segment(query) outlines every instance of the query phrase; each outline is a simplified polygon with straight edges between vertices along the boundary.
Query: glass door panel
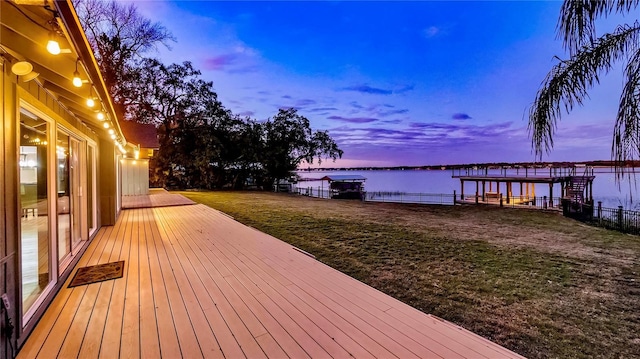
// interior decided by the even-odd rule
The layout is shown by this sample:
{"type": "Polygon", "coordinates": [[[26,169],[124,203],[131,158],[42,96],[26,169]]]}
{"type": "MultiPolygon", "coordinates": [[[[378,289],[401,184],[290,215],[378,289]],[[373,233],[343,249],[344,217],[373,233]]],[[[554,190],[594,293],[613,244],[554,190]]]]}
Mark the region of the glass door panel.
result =
{"type": "Polygon", "coordinates": [[[65,257],[71,253],[71,237],[72,233],[71,228],[71,191],[70,164],[71,154],[70,137],[62,131],[58,131],[57,136],[57,182],[56,186],[57,190],[57,206],[58,232],[58,259],[61,263],[65,257]]]}
{"type": "Polygon", "coordinates": [[[87,145],[87,174],[86,172],[87,179],[87,186],[86,190],[88,210],[87,211],[87,219],[89,227],[89,236],[97,229],[97,207],[95,201],[95,171],[95,148],[91,145],[87,145]]]}
{"type": "Polygon", "coordinates": [[[52,280],[50,263],[51,253],[50,247],[49,218],[48,161],[48,150],[50,146],[48,142],[48,123],[25,109],[21,109],[19,137],[20,143],[20,153],[19,166],[21,217],[20,248],[22,305],[23,315],[27,312],[52,280]]]}
{"type": "Polygon", "coordinates": [[[71,229],[72,251],[76,251],[83,243],[82,229],[81,225],[82,215],[81,199],[83,190],[81,181],[80,156],[80,142],[74,138],[70,138],[69,172],[70,184],[70,201],[71,229]]]}

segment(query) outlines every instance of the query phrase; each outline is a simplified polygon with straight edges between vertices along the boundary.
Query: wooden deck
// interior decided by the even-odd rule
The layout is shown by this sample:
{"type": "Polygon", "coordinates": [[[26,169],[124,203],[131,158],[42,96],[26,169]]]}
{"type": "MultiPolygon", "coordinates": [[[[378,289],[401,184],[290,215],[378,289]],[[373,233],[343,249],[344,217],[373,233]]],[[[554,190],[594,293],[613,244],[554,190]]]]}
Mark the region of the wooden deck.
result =
{"type": "Polygon", "coordinates": [[[194,204],[196,203],[183,196],[176,194],[171,194],[163,189],[150,189],[150,195],[124,196],[122,198],[122,208],[125,209],[146,208],[161,207],[187,205],[194,204]]]}
{"type": "Polygon", "coordinates": [[[279,240],[235,221],[226,215],[203,205],[124,210],[115,226],[102,228],[79,262],[78,267],[120,260],[126,260],[124,278],[61,290],[19,353],[19,358],[115,358],[122,357],[145,358],[265,358],[330,358],[514,358],[519,356],[489,341],[450,323],[418,311],[370,287],[319,262],[279,240]]]}

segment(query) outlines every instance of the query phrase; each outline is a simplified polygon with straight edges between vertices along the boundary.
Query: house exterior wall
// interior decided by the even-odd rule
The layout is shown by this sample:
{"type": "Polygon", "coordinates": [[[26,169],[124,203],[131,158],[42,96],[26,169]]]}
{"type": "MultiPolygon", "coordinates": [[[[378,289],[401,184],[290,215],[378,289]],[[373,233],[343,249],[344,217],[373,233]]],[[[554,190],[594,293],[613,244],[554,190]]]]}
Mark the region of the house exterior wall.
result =
{"type": "MultiPolygon", "coordinates": [[[[119,152],[113,141],[105,134],[87,125],[77,117],[49,91],[44,88],[43,81],[33,80],[26,83],[12,73],[11,66],[21,54],[13,52],[5,57],[0,50],[0,192],[0,295],[7,299],[0,306],[0,358],[13,358],[68,277],[100,227],[115,224],[119,212],[118,173],[119,152]],[[23,125],[24,111],[35,114],[45,124],[44,148],[33,155],[32,176],[23,170],[24,143],[23,125]],[[32,297],[25,288],[26,266],[30,262],[36,262],[35,282],[41,287],[32,297]],[[25,226],[34,221],[43,221],[44,225],[35,228],[35,252],[25,251],[25,226]],[[60,140],[68,137],[68,143],[73,144],[74,162],[60,163],[60,140]],[[75,175],[68,193],[61,191],[62,176],[58,166],[67,166],[66,171],[75,175]],[[68,217],[68,231],[76,230],[77,234],[70,234],[68,238],[76,238],[76,243],[70,240],[68,252],[63,252],[65,231],[64,215],[68,217]],[[39,201],[25,208],[25,192],[38,196],[39,201]],[[42,182],[43,186],[25,186],[27,176],[29,181],[42,182]],[[47,161],[48,166],[41,170],[37,167],[40,160],[47,161]],[[39,263],[42,252],[48,256],[46,264],[39,263]],[[31,296],[34,300],[24,301],[26,296],[31,296]]],[[[0,46],[13,51],[21,46],[0,37],[0,46]]],[[[71,149],[62,158],[71,158],[71,149]]],[[[34,63],[41,59],[30,58],[34,63]]],[[[43,56],[51,56],[43,51],[43,56]]]]}

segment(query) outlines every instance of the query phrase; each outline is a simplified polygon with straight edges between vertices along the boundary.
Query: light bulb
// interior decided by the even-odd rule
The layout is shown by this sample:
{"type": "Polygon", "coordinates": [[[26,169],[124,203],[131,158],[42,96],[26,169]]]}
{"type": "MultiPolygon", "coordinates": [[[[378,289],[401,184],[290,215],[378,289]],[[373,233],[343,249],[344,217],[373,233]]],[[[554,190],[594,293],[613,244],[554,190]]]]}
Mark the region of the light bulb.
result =
{"type": "Polygon", "coordinates": [[[77,87],[81,87],[82,85],[82,81],[80,77],[79,78],[79,74],[76,70],[73,75],[73,79],[72,81],[74,86],[77,87]]]}
{"type": "Polygon", "coordinates": [[[115,134],[111,134],[110,138],[111,136],[111,139],[115,140],[116,138],[115,134]]]}
{"type": "Polygon", "coordinates": [[[104,121],[104,114],[102,112],[98,112],[97,116],[98,120],[102,121],[103,119],[104,121]]]}
{"type": "Polygon", "coordinates": [[[49,39],[49,40],[46,47],[49,53],[54,54],[52,55],[57,55],[61,53],[61,50],[59,44],[56,40],[52,39],[49,39]]]}
{"type": "Polygon", "coordinates": [[[114,130],[113,129],[109,129],[108,132],[111,136],[112,135],[114,134],[114,130]]]}
{"type": "Polygon", "coordinates": [[[88,98],[86,102],[87,106],[90,107],[94,107],[95,105],[95,100],[94,102],[93,98],[88,98]]]}
{"type": "Polygon", "coordinates": [[[104,122],[103,125],[104,128],[107,129],[111,126],[109,124],[108,122],[104,122]]]}

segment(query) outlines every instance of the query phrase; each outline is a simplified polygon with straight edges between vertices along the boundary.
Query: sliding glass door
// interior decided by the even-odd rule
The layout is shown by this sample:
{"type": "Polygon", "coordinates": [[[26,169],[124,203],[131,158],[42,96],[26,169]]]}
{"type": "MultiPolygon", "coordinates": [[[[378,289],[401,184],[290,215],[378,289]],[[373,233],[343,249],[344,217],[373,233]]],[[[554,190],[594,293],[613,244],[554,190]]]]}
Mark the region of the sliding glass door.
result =
{"type": "Polygon", "coordinates": [[[20,149],[19,167],[21,216],[20,241],[21,285],[23,314],[27,313],[38,299],[44,292],[48,284],[52,281],[50,221],[50,215],[51,199],[49,187],[49,149],[53,146],[49,145],[49,123],[26,109],[20,109],[20,127],[19,131],[20,149]]]}

